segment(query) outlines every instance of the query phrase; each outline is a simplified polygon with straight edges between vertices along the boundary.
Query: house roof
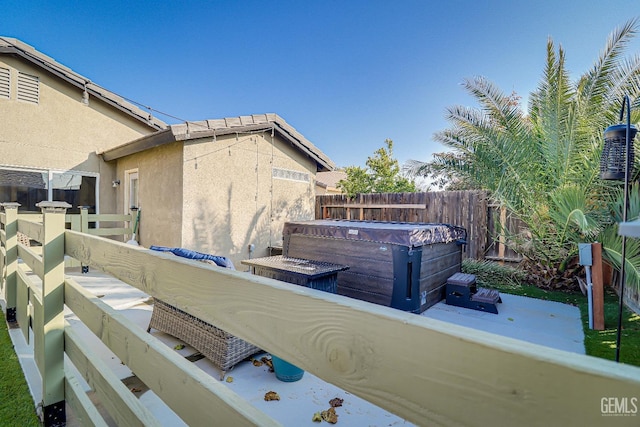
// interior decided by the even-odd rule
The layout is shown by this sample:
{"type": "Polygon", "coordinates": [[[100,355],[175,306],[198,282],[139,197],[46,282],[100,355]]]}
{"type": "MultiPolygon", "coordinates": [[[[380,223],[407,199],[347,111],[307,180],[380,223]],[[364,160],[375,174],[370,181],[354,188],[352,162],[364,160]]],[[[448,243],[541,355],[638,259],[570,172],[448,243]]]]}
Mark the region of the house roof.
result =
{"type": "Polygon", "coordinates": [[[86,90],[89,96],[93,96],[155,129],[165,129],[168,125],[152,115],[148,112],[138,107],[112,92],[92,82],[87,78],[77,73],[40,52],[35,49],[31,46],[15,38],[0,37],[0,55],[12,55],[23,59],[39,67],[72,85],[77,87],[82,90],[86,90]]]}
{"type": "Polygon", "coordinates": [[[335,164],[321,151],[281,117],[273,113],[191,122],[186,122],[181,124],[171,125],[166,129],[162,130],[100,153],[105,161],[114,160],[171,142],[192,140],[246,132],[273,131],[317,163],[317,171],[330,171],[335,169],[335,164]]]}
{"type": "Polygon", "coordinates": [[[346,172],[342,170],[332,170],[334,171],[320,172],[316,175],[316,184],[324,188],[336,188],[339,181],[347,178],[346,172]]]}

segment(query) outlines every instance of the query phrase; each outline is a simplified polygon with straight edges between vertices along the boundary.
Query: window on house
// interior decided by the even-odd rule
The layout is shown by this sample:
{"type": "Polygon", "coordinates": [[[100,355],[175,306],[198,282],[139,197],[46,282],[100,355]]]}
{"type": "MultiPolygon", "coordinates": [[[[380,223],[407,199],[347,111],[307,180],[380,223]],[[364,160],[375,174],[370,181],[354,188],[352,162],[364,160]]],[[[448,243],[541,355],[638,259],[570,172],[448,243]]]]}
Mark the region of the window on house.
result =
{"type": "Polygon", "coordinates": [[[10,89],[11,85],[10,74],[10,70],[6,68],[0,68],[0,98],[9,99],[10,97],[10,89]]]}
{"type": "Polygon", "coordinates": [[[79,213],[79,206],[89,206],[89,213],[96,213],[98,196],[97,183],[97,176],[75,172],[57,172],[46,170],[24,170],[0,167],[0,202],[20,202],[19,212],[41,212],[36,204],[42,201],[65,201],[73,206],[66,212],[71,213],[79,213]]]}
{"type": "Polygon", "coordinates": [[[53,172],[51,181],[52,195],[51,200],[58,201],[64,201],[73,206],[66,211],[69,213],[80,213],[79,206],[87,206],[89,213],[96,213],[96,176],[85,176],[74,172],[57,173],[53,172]]]}
{"type": "Polygon", "coordinates": [[[17,89],[17,99],[23,101],[35,104],[39,104],[39,77],[19,72],[18,74],[17,89]]]}

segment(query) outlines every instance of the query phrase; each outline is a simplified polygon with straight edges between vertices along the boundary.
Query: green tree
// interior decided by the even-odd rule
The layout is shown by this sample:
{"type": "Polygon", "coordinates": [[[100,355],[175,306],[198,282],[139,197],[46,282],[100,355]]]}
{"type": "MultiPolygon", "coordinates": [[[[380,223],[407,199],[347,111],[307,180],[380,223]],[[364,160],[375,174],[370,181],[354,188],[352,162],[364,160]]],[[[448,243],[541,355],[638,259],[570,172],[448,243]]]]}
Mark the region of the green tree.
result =
{"type": "Polygon", "coordinates": [[[366,169],[359,166],[351,166],[344,168],[348,178],[339,181],[337,185],[345,194],[352,197],[360,193],[384,193],[417,192],[418,189],[413,180],[403,176],[398,161],[393,156],[393,141],[386,138],[385,143],[386,147],[382,147],[375,151],[374,155],[369,157],[366,162],[366,169]]]}
{"type": "MultiPolygon", "coordinates": [[[[605,257],[616,267],[620,266],[621,239],[617,235],[617,223],[621,215],[621,192],[619,184],[599,180],[599,162],[603,144],[603,129],[617,121],[624,94],[635,100],[633,107],[639,107],[640,83],[640,57],[625,58],[622,54],[637,31],[638,24],[635,18],[613,32],[595,64],[573,83],[565,67],[565,51],[560,47],[557,51],[551,38],[547,44],[547,59],[541,81],[530,97],[527,113],[523,112],[516,95],[506,95],[485,78],[480,77],[464,81],[464,87],[479,102],[480,108],[455,106],[448,109],[448,119],[454,126],[435,135],[435,139],[451,149],[448,153],[436,154],[431,162],[410,161],[407,166],[408,173],[427,177],[456,188],[477,188],[489,190],[497,202],[506,207],[526,223],[530,234],[513,240],[516,249],[531,259],[562,271],[568,262],[577,252],[577,242],[603,241],[605,257]]],[[[635,247],[626,263],[627,277],[632,284],[640,285],[640,252],[635,247]]],[[[631,122],[638,123],[640,114],[633,110],[631,122]]],[[[637,206],[630,214],[630,219],[637,218],[637,206]]]]}

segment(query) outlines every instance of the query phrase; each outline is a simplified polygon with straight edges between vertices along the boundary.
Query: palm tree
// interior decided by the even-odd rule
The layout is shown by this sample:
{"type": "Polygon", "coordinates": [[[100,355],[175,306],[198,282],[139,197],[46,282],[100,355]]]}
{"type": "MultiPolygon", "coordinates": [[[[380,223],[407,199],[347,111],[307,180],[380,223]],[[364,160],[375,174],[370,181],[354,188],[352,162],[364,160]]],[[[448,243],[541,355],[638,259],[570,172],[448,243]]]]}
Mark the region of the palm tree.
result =
{"type": "MultiPolygon", "coordinates": [[[[448,109],[448,119],[454,126],[435,135],[435,139],[450,149],[447,153],[436,154],[431,162],[410,161],[404,168],[413,175],[442,179],[456,188],[477,188],[489,190],[495,200],[525,222],[530,232],[517,249],[532,259],[563,270],[568,260],[576,255],[578,242],[602,241],[604,245],[604,257],[615,266],[619,268],[621,239],[617,237],[617,223],[621,215],[621,191],[616,185],[599,179],[599,164],[603,143],[603,130],[617,119],[624,94],[636,100],[634,107],[640,107],[640,57],[625,58],[622,54],[638,30],[638,22],[635,18],[613,32],[595,64],[575,82],[571,81],[565,66],[565,52],[560,46],[557,50],[550,38],[547,43],[547,58],[542,79],[536,91],[531,94],[527,113],[523,112],[515,95],[506,95],[485,78],[478,77],[464,81],[464,87],[478,102],[479,108],[455,106],[448,109]]],[[[629,250],[630,257],[626,265],[629,283],[640,286],[640,251],[629,250]]],[[[631,122],[637,123],[640,119],[639,112],[633,110],[631,122]]],[[[629,220],[638,216],[637,210],[629,214],[629,220]]]]}

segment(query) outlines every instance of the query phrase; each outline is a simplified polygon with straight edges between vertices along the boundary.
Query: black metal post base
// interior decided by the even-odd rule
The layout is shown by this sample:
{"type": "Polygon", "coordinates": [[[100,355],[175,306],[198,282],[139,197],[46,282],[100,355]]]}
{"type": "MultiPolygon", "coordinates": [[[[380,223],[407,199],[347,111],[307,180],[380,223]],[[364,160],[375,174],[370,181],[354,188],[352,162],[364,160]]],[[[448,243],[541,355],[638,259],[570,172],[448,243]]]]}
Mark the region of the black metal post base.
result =
{"type": "Polygon", "coordinates": [[[89,266],[84,266],[83,264],[82,269],[82,274],[86,274],[89,273],[89,266]]]}
{"type": "Polygon", "coordinates": [[[13,308],[7,308],[6,311],[6,321],[9,323],[13,323],[17,322],[16,313],[16,309],[15,307],[13,308]]]}
{"type": "Polygon", "coordinates": [[[65,401],[62,401],[43,407],[43,423],[44,427],[62,427],[66,426],[66,416],[65,401]]]}

